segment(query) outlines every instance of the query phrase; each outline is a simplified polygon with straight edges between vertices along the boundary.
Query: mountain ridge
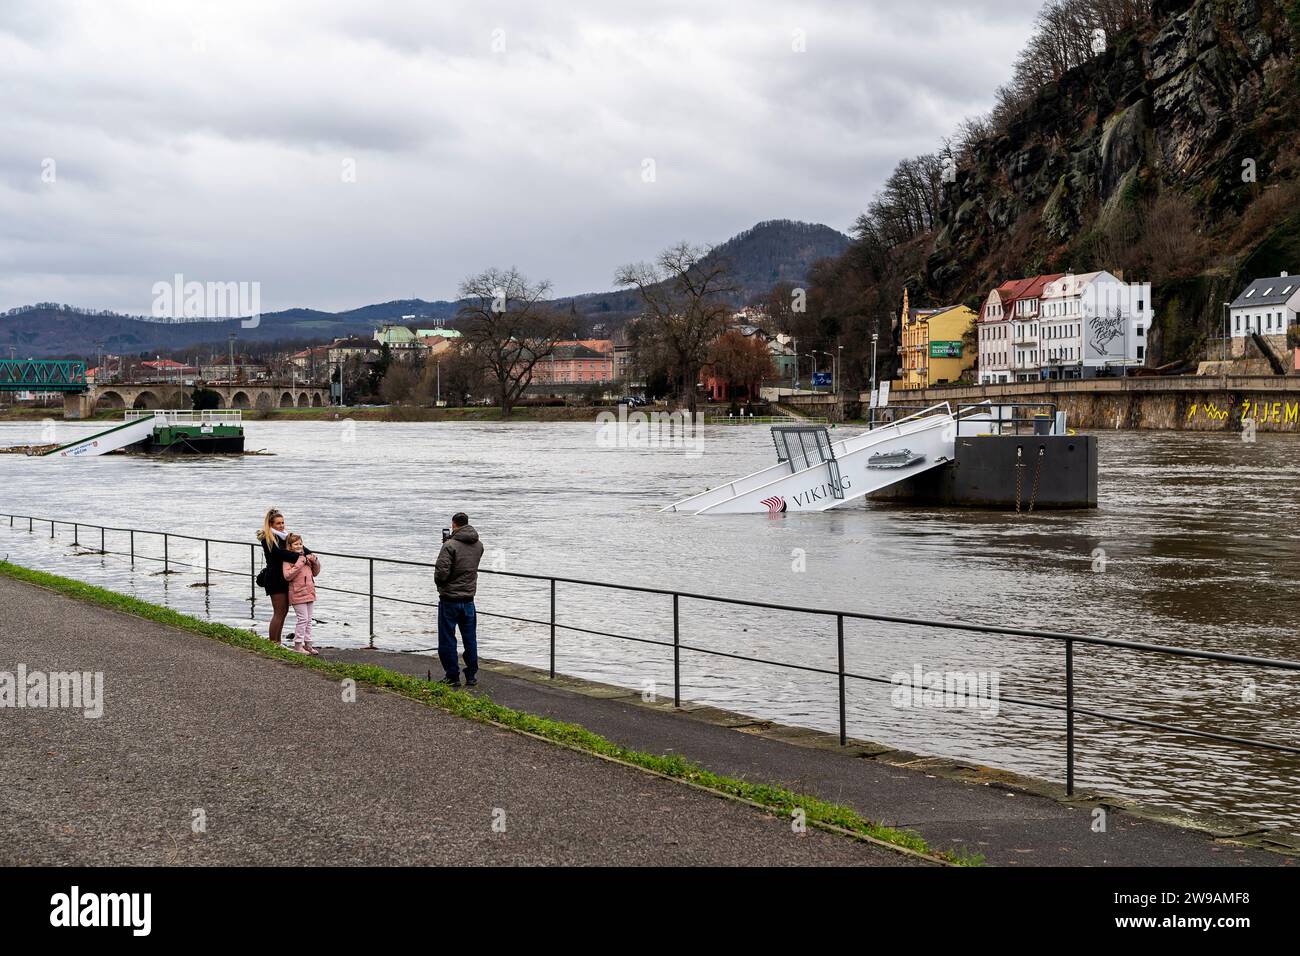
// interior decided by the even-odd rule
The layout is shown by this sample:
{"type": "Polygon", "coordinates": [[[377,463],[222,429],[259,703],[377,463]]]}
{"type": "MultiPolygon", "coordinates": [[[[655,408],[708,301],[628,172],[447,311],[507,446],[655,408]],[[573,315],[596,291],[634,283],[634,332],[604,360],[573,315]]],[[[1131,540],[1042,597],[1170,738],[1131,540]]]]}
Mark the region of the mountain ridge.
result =
{"type": "MultiPolygon", "coordinates": [[[[407,314],[418,317],[413,324],[452,322],[460,304],[446,300],[398,299],[335,312],[298,307],[263,314],[257,328],[243,328],[240,319],[177,322],[45,303],[19,307],[0,315],[0,354],[12,346],[22,358],[92,357],[101,352],[128,354],[157,354],[201,349],[224,353],[228,336],[232,331],[243,348],[252,343],[265,347],[274,343],[305,344],[350,335],[367,334],[385,322],[399,322],[407,314]]],[[[851,244],[850,238],[828,226],[788,220],[764,220],[710,249],[710,257],[726,256],[735,262],[738,293],[734,298],[738,306],[766,294],[777,282],[804,281],[815,262],[842,254],[851,244]]],[[[615,290],[559,297],[550,301],[558,308],[567,309],[577,317],[576,326],[605,325],[607,333],[640,310],[635,291],[615,290]]]]}

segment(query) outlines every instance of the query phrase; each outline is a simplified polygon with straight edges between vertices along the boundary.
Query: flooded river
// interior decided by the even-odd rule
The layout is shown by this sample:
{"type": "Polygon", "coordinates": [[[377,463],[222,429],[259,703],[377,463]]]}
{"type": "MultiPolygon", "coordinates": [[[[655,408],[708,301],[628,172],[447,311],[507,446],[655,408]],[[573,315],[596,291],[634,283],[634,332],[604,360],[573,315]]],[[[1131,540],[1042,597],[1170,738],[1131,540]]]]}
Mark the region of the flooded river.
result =
{"type": "MultiPolygon", "coordinates": [[[[1261,433],[1252,445],[1231,434],[1123,432],[1101,434],[1100,507],[1097,511],[1019,515],[872,503],[821,514],[705,518],[659,513],[670,502],[772,463],[773,445],[766,427],[708,428],[701,450],[600,448],[594,424],[250,423],[247,446],[275,456],[198,460],[122,457],[60,462],[0,454],[0,511],[250,542],[266,506],[279,506],[315,550],[433,562],[451,512],[467,510],[487,546],[486,567],[815,607],[1065,631],[1277,658],[1300,659],[1293,609],[1300,553],[1300,501],[1295,494],[1300,437],[1261,433]]],[[[1300,824],[1300,758],[1079,717],[1076,784],[1171,807],[1242,814],[1270,823],[1300,824]]],[[[1300,677],[1276,671],[1080,646],[1074,663],[1078,706],[1241,736],[1300,744],[1300,677]]],[[[1004,703],[995,708],[899,708],[888,684],[849,681],[848,733],[920,753],[965,758],[1058,781],[1064,777],[1064,721],[1060,713],[1004,703]]],[[[899,672],[974,671],[996,675],[1001,695],[1060,703],[1064,694],[1064,648],[1048,641],[851,620],[846,627],[847,670],[886,681],[899,672]]],[[[76,553],[70,529],[32,534],[0,521],[0,555],[242,626],[250,625],[248,545],[213,546],[214,587],[203,589],[201,570],[163,576],[156,562],[76,553]]],[[[784,722],[835,731],[838,719],[836,677],[685,652],[681,696],[784,722]]],[[[688,646],[835,670],[835,620],[682,600],[682,642],[688,646]]],[[[564,672],[672,696],[672,649],[561,628],[556,667],[564,672]]],[[[557,590],[558,620],[584,629],[672,642],[671,598],[563,584],[557,590]]],[[[483,656],[544,666],[548,653],[547,625],[484,616],[479,638],[483,656]]],[[[479,612],[543,621],[549,614],[549,585],[486,574],[480,586],[479,612]]],[[[428,650],[436,643],[432,610],[382,599],[376,610],[376,644],[385,649],[428,650]]],[[[345,647],[366,644],[368,601],[352,594],[321,592],[317,642],[345,647]]],[[[420,602],[437,601],[430,573],[379,564],[374,575],[380,594],[420,602]]],[[[320,585],[365,592],[367,563],[326,558],[320,585]]],[[[0,446],[49,440],[39,423],[0,423],[0,446]]],[[[202,565],[202,546],[173,540],[168,551],[174,562],[202,565]]],[[[137,535],[141,556],[162,556],[161,537],[137,535]]],[[[71,440],[92,427],[59,423],[55,440],[71,440]]],[[[107,550],[127,551],[128,537],[109,532],[107,550]]],[[[269,608],[261,599],[251,609],[262,634],[269,608]]],[[[98,532],[82,532],[82,543],[99,548],[98,532]]]]}

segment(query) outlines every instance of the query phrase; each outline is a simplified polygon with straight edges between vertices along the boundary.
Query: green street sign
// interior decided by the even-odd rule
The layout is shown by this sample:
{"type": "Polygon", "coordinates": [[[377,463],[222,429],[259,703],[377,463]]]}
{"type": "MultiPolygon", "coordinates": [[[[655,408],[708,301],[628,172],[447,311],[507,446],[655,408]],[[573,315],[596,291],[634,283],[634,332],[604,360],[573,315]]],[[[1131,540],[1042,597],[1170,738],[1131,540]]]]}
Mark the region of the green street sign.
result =
{"type": "Polygon", "coordinates": [[[930,344],[930,358],[961,358],[963,353],[963,343],[960,341],[932,341],[930,344]]]}

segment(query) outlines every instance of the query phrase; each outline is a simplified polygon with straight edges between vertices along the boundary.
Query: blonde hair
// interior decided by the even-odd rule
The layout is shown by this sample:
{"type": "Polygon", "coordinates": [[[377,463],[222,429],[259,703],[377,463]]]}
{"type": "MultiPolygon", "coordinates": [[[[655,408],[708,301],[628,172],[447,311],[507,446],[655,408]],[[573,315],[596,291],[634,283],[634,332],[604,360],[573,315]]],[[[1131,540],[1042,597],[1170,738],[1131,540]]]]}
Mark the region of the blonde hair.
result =
{"type": "Polygon", "coordinates": [[[273,523],[276,518],[283,518],[283,514],[276,509],[271,507],[266,513],[262,528],[257,534],[257,539],[265,545],[273,545],[276,539],[273,533],[273,523]]]}
{"type": "Polygon", "coordinates": [[[287,536],[285,543],[286,547],[291,550],[296,543],[301,543],[303,539],[300,534],[292,533],[287,536]]]}

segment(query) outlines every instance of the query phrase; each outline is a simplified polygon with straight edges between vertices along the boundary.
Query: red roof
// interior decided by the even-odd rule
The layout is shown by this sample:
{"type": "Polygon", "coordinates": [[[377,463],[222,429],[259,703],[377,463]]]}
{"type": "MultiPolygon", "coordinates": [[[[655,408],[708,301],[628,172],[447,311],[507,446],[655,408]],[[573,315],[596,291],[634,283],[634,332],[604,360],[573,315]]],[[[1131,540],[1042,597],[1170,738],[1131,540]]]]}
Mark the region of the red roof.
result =
{"type": "MultiPolygon", "coordinates": [[[[1015,303],[1022,299],[1032,299],[1041,298],[1046,285],[1063,278],[1065,274],[1049,274],[1014,280],[1006,281],[995,290],[999,296],[1004,307],[1004,317],[992,321],[1003,321],[1009,316],[1015,303]]],[[[988,321],[982,317],[982,321],[988,321]]]]}

